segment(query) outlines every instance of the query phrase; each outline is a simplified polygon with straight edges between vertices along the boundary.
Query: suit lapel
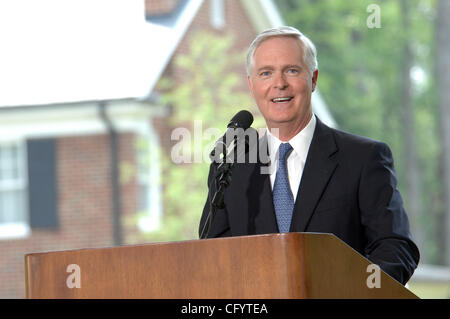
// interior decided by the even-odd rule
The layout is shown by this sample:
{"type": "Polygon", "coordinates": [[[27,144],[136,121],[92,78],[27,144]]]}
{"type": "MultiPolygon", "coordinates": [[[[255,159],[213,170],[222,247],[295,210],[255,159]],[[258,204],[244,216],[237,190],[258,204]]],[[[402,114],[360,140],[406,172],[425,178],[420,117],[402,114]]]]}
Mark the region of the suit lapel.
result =
{"type": "Polygon", "coordinates": [[[290,230],[292,231],[305,232],[307,226],[316,206],[322,195],[338,163],[330,156],[338,150],[331,130],[317,118],[316,128],[310,146],[298,192],[296,202],[294,208],[293,217],[290,230]]]}
{"type": "Polygon", "coordinates": [[[260,164],[256,164],[249,181],[252,186],[248,188],[247,198],[249,199],[249,234],[255,234],[274,233],[278,232],[278,228],[273,204],[271,187],[270,182],[270,178],[268,174],[261,174],[261,168],[266,167],[260,164]]]}
{"type": "Polygon", "coordinates": [[[256,165],[249,180],[250,184],[248,197],[251,201],[249,206],[252,210],[249,215],[250,219],[250,233],[260,234],[269,233],[274,233],[278,232],[278,228],[273,203],[272,191],[270,183],[270,175],[268,171],[268,166],[270,163],[270,159],[268,151],[268,145],[267,134],[266,134],[259,140],[258,147],[258,160],[256,165]],[[259,209],[252,209],[257,207],[259,209]]]}
{"type": "Polygon", "coordinates": [[[239,213],[234,217],[233,230],[234,235],[246,235],[272,233],[278,232],[276,217],[274,211],[270,181],[270,175],[262,173],[267,167],[269,158],[267,152],[267,138],[265,134],[257,143],[257,148],[249,151],[257,153],[256,163],[238,164],[234,168],[232,185],[233,191],[232,195],[233,199],[229,204],[231,207],[231,211],[235,211],[239,213]]]}

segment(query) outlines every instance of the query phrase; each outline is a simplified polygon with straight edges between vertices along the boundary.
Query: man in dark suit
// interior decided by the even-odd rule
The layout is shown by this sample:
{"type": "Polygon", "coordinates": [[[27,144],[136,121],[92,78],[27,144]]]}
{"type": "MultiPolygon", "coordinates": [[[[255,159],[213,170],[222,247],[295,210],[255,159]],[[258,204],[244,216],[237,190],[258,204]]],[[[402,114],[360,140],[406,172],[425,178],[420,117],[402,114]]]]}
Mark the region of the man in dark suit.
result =
{"type": "MultiPolygon", "coordinates": [[[[315,89],[318,77],[316,51],[312,42],[297,30],[290,27],[281,27],[263,32],[252,42],[247,55],[247,71],[250,90],[267,124],[267,132],[250,151],[258,147],[268,150],[268,158],[259,157],[256,163],[237,163],[234,168],[232,181],[224,193],[225,208],[218,210],[212,222],[208,237],[220,237],[287,232],[318,232],[334,234],[404,285],[414,272],[419,260],[419,252],[411,237],[408,220],[397,185],[392,155],[388,146],[383,143],[330,128],[324,124],[313,114],[311,106],[311,94],[315,89]]],[[[217,165],[212,163],[208,180],[211,195],[215,192],[214,180],[217,165]]],[[[200,223],[201,232],[210,208],[210,198],[208,197],[200,223]]]]}

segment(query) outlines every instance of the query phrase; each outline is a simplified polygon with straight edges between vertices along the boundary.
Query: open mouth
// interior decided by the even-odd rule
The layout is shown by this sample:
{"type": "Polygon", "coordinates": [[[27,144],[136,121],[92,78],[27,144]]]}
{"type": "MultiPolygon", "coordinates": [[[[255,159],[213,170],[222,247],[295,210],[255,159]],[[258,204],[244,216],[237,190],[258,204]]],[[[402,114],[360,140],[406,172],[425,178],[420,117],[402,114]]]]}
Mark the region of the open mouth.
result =
{"type": "Polygon", "coordinates": [[[294,98],[292,97],[278,97],[270,100],[274,103],[285,103],[290,101],[294,98]]]}

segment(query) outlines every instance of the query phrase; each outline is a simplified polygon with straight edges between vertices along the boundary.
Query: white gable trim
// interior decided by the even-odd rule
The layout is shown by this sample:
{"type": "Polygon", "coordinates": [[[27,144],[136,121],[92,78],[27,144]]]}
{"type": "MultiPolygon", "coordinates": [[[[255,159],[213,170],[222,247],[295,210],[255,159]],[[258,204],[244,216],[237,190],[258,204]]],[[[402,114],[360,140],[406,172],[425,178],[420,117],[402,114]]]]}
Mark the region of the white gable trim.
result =
{"type": "Polygon", "coordinates": [[[272,0],[260,0],[261,4],[261,5],[266,13],[272,27],[280,26],[284,26],[284,22],[278,10],[274,4],[272,0]]]}
{"type": "Polygon", "coordinates": [[[149,95],[160,78],[167,65],[170,61],[176,49],[183,38],[186,32],[204,1],[205,0],[190,0],[186,6],[185,10],[180,15],[174,27],[167,27],[155,23],[149,22],[148,29],[159,34],[159,38],[163,41],[160,43],[155,42],[155,51],[161,46],[160,52],[155,52],[155,56],[161,60],[159,62],[152,61],[158,68],[149,73],[153,76],[149,80],[149,90],[147,95],[149,95]]]}

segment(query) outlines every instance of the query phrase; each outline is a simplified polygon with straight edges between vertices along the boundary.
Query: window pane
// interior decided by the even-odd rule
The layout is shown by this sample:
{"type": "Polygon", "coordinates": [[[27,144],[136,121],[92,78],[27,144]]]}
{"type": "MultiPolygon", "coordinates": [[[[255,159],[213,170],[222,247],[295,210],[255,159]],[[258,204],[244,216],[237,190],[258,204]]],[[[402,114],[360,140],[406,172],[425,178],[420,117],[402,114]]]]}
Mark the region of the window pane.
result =
{"type": "Polygon", "coordinates": [[[146,185],[140,184],[138,187],[139,191],[138,208],[140,212],[144,212],[149,210],[149,187],[146,185]]]}
{"type": "Polygon", "coordinates": [[[19,158],[18,149],[17,145],[4,146],[0,147],[0,181],[19,179],[19,158]]]}
{"type": "Polygon", "coordinates": [[[0,223],[25,222],[24,199],[24,191],[4,191],[0,193],[0,223]]]}
{"type": "Polygon", "coordinates": [[[11,148],[11,158],[10,162],[11,174],[11,179],[18,179],[19,177],[19,173],[18,175],[19,169],[19,160],[18,147],[16,146],[12,147],[11,148]]]}

